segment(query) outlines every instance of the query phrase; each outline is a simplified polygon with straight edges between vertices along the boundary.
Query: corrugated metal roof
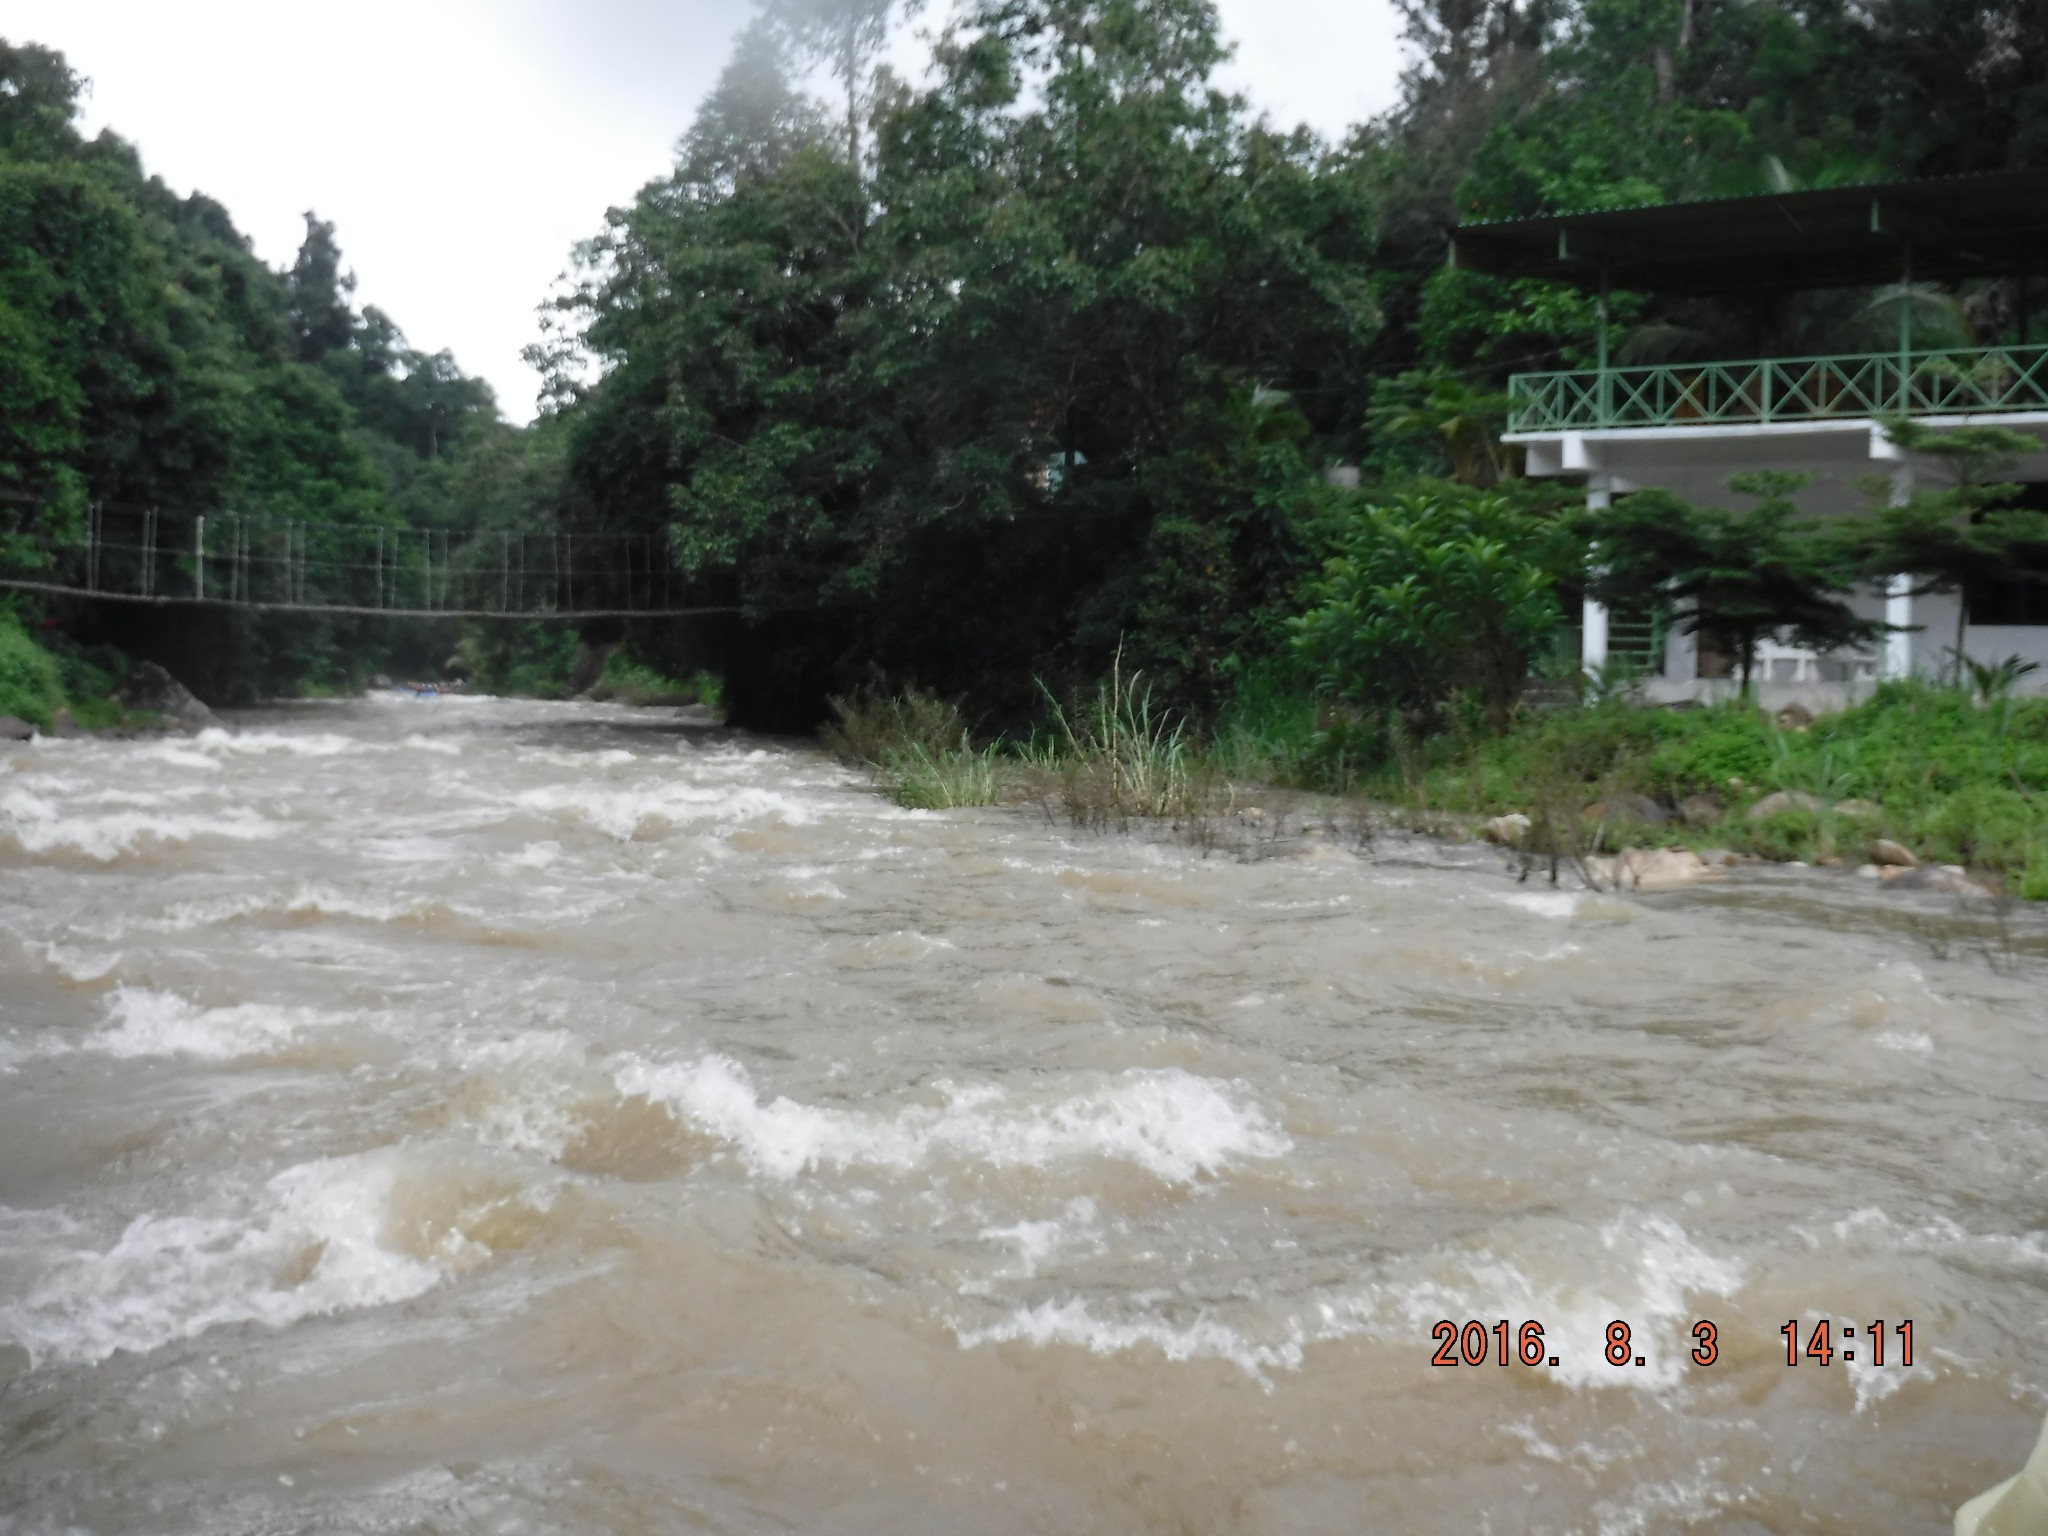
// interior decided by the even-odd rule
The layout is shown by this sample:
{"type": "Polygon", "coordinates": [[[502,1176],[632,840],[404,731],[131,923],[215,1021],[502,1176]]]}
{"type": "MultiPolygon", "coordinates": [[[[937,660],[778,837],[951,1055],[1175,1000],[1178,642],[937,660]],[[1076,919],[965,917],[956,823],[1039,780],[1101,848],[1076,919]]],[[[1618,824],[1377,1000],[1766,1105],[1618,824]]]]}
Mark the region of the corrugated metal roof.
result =
{"type": "Polygon", "coordinates": [[[1909,268],[1914,278],[1953,280],[2006,275],[2048,263],[2048,171],[2016,171],[1877,183],[1460,224],[1453,237],[1454,264],[1510,277],[1541,277],[1591,289],[1605,281],[1615,288],[1670,292],[1718,292],[1872,286],[1899,281],[1909,268]]]}

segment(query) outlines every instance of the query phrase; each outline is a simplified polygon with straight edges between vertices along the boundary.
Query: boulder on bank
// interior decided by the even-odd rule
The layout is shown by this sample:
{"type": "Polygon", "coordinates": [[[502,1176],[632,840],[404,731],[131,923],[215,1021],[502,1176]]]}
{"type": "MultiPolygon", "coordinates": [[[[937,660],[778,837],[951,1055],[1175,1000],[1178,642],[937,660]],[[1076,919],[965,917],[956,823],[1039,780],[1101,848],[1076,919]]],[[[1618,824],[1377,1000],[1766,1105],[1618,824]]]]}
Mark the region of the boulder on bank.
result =
{"type": "Polygon", "coordinates": [[[222,724],[215,713],[157,663],[144,661],[136,667],[121,690],[120,701],[126,708],[156,714],[192,734],[208,728],[220,728],[222,724]]]}
{"type": "Polygon", "coordinates": [[[1623,793],[1589,807],[1586,813],[1586,819],[1636,823],[1651,826],[1664,826],[1671,820],[1671,812],[1658,801],[1646,795],[1635,793],[1623,793]]]}
{"type": "Polygon", "coordinates": [[[1478,836],[1483,840],[1503,846],[1521,847],[1531,827],[1530,818],[1520,813],[1509,813],[1489,819],[1478,828],[1478,836]]]}
{"type": "Polygon", "coordinates": [[[0,741],[28,741],[35,735],[35,728],[28,722],[12,715],[0,715],[0,741]]]}
{"type": "Polygon", "coordinates": [[[1671,889],[1718,877],[1719,871],[1691,850],[1630,848],[1611,858],[1594,858],[1586,861],[1587,872],[1599,883],[1625,889],[1652,891],[1671,889]]]}
{"type": "Polygon", "coordinates": [[[1889,867],[1881,868],[1881,879],[1885,888],[1982,897],[1989,897],[1998,894],[1970,877],[1960,865],[1932,865],[1909,868],[1889,867]]]}
{"type": "Polygon", "coordinates": [[[573,656],[568,687],[571,696],[580,698],[588,693],[605,674],[611,656],[616,647],[614,643],[591,643],[579,640],[573,656]]]}
{"type": "Polygon", "coordinates": [[[1835,803],[1833,810],[1838,815],[1869,821],[1877,821],[1883,817],[1883,809],[1873,802],[1860,798],[1852,797],[1835,803]]]}
{"type": "Polygon", "coordinates": [[[1900,869],[1911,869],[1918,866],[1920,860],[1908,849],[1891,839],[1877,838],[1870,844],[1870,859],[1873,864],[1900,869]]]}
{"type": "Polygon", "coordinates": [[[1726,807],[1719,797],[1710,793],[1697,793],[1684,797],[1678,807],[1678,817],[1687,827],[1700,828],[1718,825],[1726,816],[1726,807]]]}
{"type": "Polygon", "coordinates": [[[57,739],[74,739],[84,734],[68,707],[60,707],[55,711],[47,734],[57,739]]]}
{"type": "Polygon", "coordinates": [[[1753,823],[1763,821],[1774,815],[1790,810],[1797,810],[1816,813],[1823,809],[1823,803],[1816,797],[1806,792],[1780,790],[1764,797],[1751,806],[1745,814],[1745,819],[1753,823]]]}

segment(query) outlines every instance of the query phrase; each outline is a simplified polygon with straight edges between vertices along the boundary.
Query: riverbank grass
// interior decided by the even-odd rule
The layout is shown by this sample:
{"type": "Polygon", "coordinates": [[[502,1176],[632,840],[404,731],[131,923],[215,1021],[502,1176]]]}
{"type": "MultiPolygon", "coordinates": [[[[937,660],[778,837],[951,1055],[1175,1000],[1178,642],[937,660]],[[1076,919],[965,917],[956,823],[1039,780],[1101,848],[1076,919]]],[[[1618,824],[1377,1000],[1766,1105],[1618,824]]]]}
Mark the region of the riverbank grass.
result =
{"type": "Polygon", "coordinates": [[[1525,850],[1570,860],[1632,848],[1719,849],[1762,860],[1853,866],[1896,859],[1901,848],[1922,863],[1962,865],[1988,887],[2048,900],[2048,699],[2013,699],[2001,690],[1888,682],[1859,706],[1814,720],[1777,719],[1742,701],[1691,709],[1654,708],[1611,696],[1595,704],[1523,710],[1499,733],[1467,721],[1425,738],[1333,709],[1297,688],[1248,686],[1214,731],[1198,736],[1183,719],[1157,707],[1142,680],[1118,672],[1074,706],[1047,699],[1052,725],[1026,740],[976,743],[958,707],[927,695],[869,692],[837,701],[825,742],[845,761],[867,767],[897,804],[924,809],[1035,802],[1081,826],[1111,830],[1156,820],[1200,830],[1267,789],[1306,790],[1363,803],[1362,816],[1459,836],[1490,817],[1526,815],[1525,850]]]}
{"type": "Polygon", "coordinates": [[[823,733],[825,745],[843,760],[871,770],[888,796],[907,808],[940,809],[1013,803],[1056,804],[1077,827],[1122,828],[1140,820],[1193,818],[1207,811],[1221,782],[1182,720],[1156,706],[1145,681],[1118,671],[1088,696],[1068,707],[1047,695],[1052,725],[1028,739],[976,742],[958,705],[913,690],[895,695],[874,688],[830,701],[834,718],[823,733]]]}
{"type": "Polygon", "coordinates": [[[1612,701],[1593,707],[1527,714],[1499,736],[1446,735],[1407,745],[1355,782],[1357,791],[1415,812],[1487,817],[1520,812],[1600,851],[1624,846],[1721,847],[1767,860],[1861,864],[1882,838],[1911,851],[1922,863],[1959,864],[2029,899],[2048,898],[2048,700],[1974,696],[1962,689],[1898,681],[1882,685],[1868,701],[1836,714],[1785,725],[1748,703],[1676,711],[1612,701]]]}

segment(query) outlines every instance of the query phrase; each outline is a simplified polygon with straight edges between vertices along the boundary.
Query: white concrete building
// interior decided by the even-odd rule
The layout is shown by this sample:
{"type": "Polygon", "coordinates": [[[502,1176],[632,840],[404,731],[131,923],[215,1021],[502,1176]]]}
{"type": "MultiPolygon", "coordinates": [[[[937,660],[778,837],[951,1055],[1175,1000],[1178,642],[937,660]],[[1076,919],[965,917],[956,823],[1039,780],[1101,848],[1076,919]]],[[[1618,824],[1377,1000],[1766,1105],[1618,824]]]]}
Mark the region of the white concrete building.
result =
{"type": "MultiPolygon", "coordinates": [[[[1652,485],[1699,504],[1739,505],[1727,482],[1744,470],[1786,470],[1809,477],[1798,503],[1812,513],[1847,513],[1951,473],[1942,463],[1901,453],[1882,424],[1902,416],[1935,428],[1992,422],[2031,436],[2043,446],[2000,467],[2000,477],[2023,482],[2026,503],[2048,510],[2048,350],[2028,312],[2028,278],[2048,254],[2048,173],[1999,174],[1578,214],[1461,227],[1453,261],[1504,276],[1561,279],[1602,295],[1614,287],[1642,292],[1734,294],[2014,278],[2019,299],[2004,339],[1969,348],[1915,349],[1909,303],[1901,302],[1899,346],[1884,353],[1613,367],[1603,333],[1594,369],[1514,376],[1506,441],[1523,449],[1528,475],[1582,477],[1590,505],[1652,485]]],[[[1859,609],[1896,627],[1879,648],[1821,656],[1766,641],[1754,673],[1768,703],[1794,696],[1832,704],[1884,677],[1936,674],[1948,666],[1960,601],[1969,603],[1964,652],[1984,663],[2015,655],[2044,664],[2029,684],[2048,687],[2048,586],[2013,581],[1980,592],[1908,595],[1915,583],[1905,577],[1857,599],[1859,609]]],[[[1737,686],[1709,631],[1690,635],[1668,614],[1622,626],[1591,601],[1584,609],[1580,655],[1590,670],[1625,652],[1644,665],[1652,697],[1714,696],[1737,686]]]]}

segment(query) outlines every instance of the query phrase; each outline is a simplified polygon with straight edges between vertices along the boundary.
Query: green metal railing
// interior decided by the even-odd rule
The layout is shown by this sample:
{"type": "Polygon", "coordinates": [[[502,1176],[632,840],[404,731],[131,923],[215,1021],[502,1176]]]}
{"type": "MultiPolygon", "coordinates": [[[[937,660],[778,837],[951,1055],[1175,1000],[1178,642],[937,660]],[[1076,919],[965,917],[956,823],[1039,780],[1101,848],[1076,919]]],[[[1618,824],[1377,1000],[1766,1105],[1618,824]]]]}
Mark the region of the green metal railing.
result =
{"type": "Polygon", "coordinates": [[[1887,416],[1951,415],[2048,410],[2048,344],[1932,351],[1631,367],[1515,375],[1509,380],[1509,432],[1691,425],[1753,424],[1887,416]]]}

